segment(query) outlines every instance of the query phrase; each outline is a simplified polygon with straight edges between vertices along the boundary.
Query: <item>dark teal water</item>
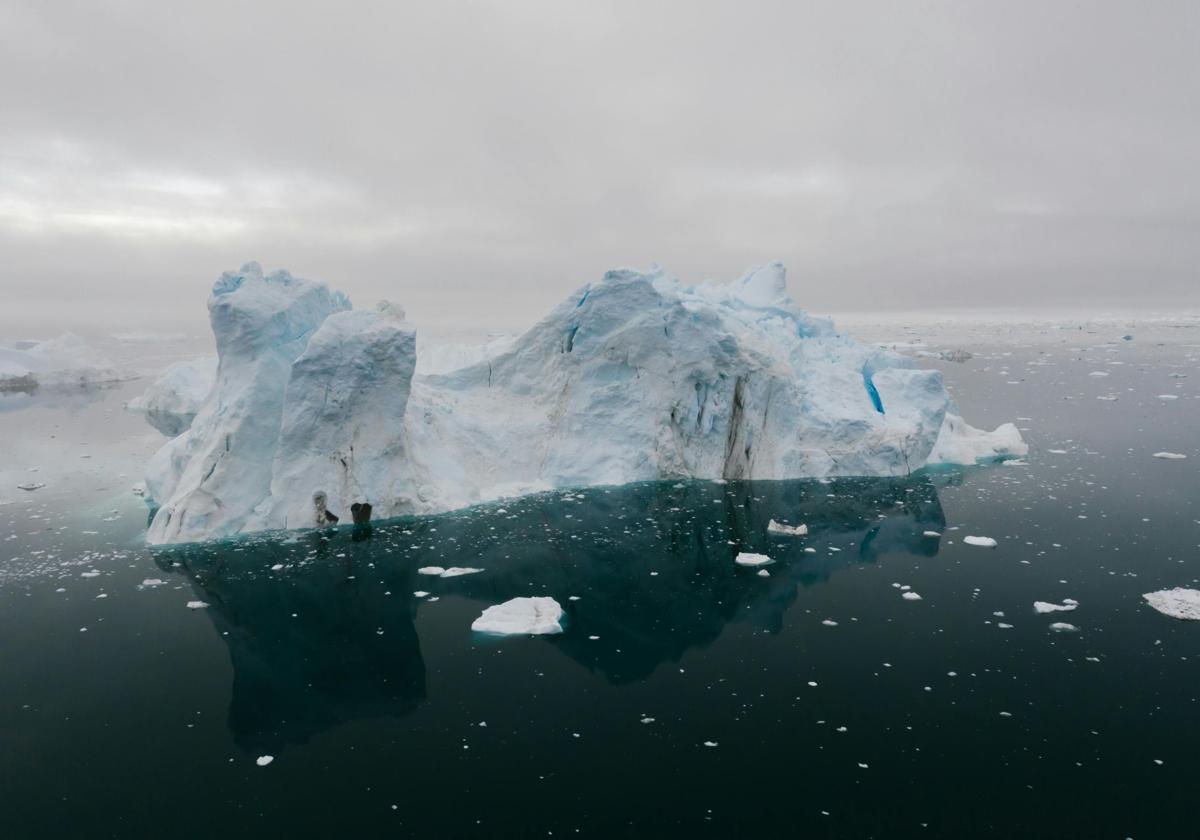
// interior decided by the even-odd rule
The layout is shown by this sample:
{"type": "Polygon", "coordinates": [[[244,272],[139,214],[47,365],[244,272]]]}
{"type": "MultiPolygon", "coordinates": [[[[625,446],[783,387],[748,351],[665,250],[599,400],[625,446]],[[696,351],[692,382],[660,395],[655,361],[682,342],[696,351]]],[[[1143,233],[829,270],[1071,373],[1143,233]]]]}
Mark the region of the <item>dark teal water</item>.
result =
{"type": "Polygon", "coordinates": [[[1027,464],[921,474],[903,479],[743,483],[669,482],[544,495],[421,520],[164,550],[140,545],[146,512],[121,471],[158,442],[118,408],[135,386],[71,401],[31,399],[0,414],[8,461],[0,508],[0,808],[4,837],[723,837],[1200,837],[1195,761],[1200,741],[1200,623],[1177,622],[1146,607],[1142,592],[1198,584],[1200,425],[1195,346],[1182,343],[1000,348],[946,370],[970,419],[984,425],[1019,417],[1033,448],[1027,464]],[[484,607],[520,595],[553,595],[567,610],[566,633],[556,637],[487,638],[468,629],[484,607]],[[30,458],[74,460],[85,444],[96,454],[78,467],[38,466],[48,487],[28,495],[12,489],[30,458]],[[484,567],[479,574],[445,580],[416,574],[421,565],[484,567]],[[732,564],[737,550],[770,554],[769,578],[732,564]],[[809,524],[804,539],[768,537],[769,518],[809,524]],[[1078,599],[1076,612],[1036,615],[1032,602],[1078,599]],[[963,545],[965,534],[994,536],[995,550],[963,545]],[[1151,458],[1160,449],[1189,454],[1185,462],[1151,458]],[[1052,632],[1052,621],[1071,622],[1077,632],[1052,632]],[[899,584],[923,599],[903,600],[899,584]]]}

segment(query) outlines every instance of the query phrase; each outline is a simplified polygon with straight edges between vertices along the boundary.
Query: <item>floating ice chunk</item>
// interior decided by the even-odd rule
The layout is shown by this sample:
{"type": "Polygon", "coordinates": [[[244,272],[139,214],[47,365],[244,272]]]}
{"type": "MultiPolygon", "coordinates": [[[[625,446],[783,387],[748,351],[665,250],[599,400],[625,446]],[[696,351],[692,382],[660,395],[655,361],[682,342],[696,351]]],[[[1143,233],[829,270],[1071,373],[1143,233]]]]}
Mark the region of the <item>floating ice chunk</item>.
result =
{"type": "Polygon", "coordinates": [[[1068,598],[1063,600],[1063,604],[1057,604],[1049,602],[1039,601],[1034,601],[1034,608],[1037,613],[1042,614],[1060,611],[1072,611],[1077,608],[1078,602],[1073,599],[1068,598]]]}
{"type": "Polygon", "coordinates": [[[274,759],[274,757],[270,755],[261,755],[256,760],[256,765],[260,767],[264,767],[272,763],[274,759]]]}
{"type": "Polygon", "coordinates": [[[436,566],[428,566],[424,567],[418,568],[417,573],[419,574],[431,576],[442,576],[446,570],[444,567],[436,566]]]}
{"type": "Polygon", "coordinates": [[[714,748],[718,746],[718,742],[710,741],[704,741],[703,746],[710,748],[714,748]]]}
{"type": "Polygon", "coordinates": [[[561,606],[556,600],[550,597],[518,597],[503,603],[486,608],[481,615],[470,627],[474,631],[501,635],[524,634],[540,635],[561,633],[563,629],[560,622],[563,614],[561,606]]]}
{"type": "Polygon", "coordinates": [[[923,598],[917,593],[913,591],[906,591],[902,593],[902,598],[909,601],[919,601],[923,598]]]}
{"type": "Polygon", "coordinates": [[[766,565],[775,562],[769,557],[762,554],[747,552],[739,552],[735,559],[737,565],[748,567],[754,567],[766,565]]]}
{"type": "Polygon", "coordinates": [[[1178,399],[1178,395],[1170,394],[1161,394],[1156,397],[1160,400],[1174,400],[1178,399]]]}
{"type": "Polygon", "coordinates": [[[990,537],[976,536],[964,536],[963,543],[970,545],[980,547],[995,548],[998,544],[996,540],[990,537]]]}
{"type": "Polygon", "coordinates": [[[768,521],[767,531],[771,534],[786,536],[804,536],[808,534],[808,530],[807,525],[803,524],[796,526],[791,526],[777,522],[773,518],[768,521]]]}
{"type": "Polygon", "coordinates": [[[838,625],[838,622],[830,619],[826,619],[821,622],[823,625],[832,627],[838,625]]]}
{"type": "Polygon", "coordinates": [[[760,577],[769,577],[770,573],[766,568],[759,570],[756,574],[760,577]]]}
{"type": "Polygon", "coordinates": [[[931,530],[927,530],[923,532],[923,536],[928,537],[940,537],[941,533],[937,531],[931,530]]]}
{"type": "Polygon", "coordinates": [[[209,604],[203,601],[197,600],[187,601],[186,608],[194,610],[207,608],[209,604]]]}
{"type": "Polygon", "coordinates": [[[1056,622],[1049,625],[1050,629],[1057,632],[1073,632],[1078,631],[1079,628],[1075,625],[1063,622],[1056,622]]]}
{"type": "Polygon", "coordinates": [[[1152,457],[1160,459],[1171,460],[1182,460],[1188,457],[1184,454],[1164,451],[1153,453],[1152,457]]]}
{"type": "Polygon", "coordinates": [[[639,720],[643,724],[649,724],[655,722],[656,719],[653,717],[644,717],[639,720]]]}
{"type": "Polygon", "coordinates": [[[441,573],[440,577],[444,578],[448,578],[484,572],[483,568],[461,567],[451,567],[446,569],[441,573]]]}
{"type": "Polygon", "coordinates": [[[114,367],[82,339],[70,333],[65,333],[56,338],[34,343],[21,349],[0,346],[0,391],[29,391],[39,388],[60,388],[85,386],[137,378],[135,373],[114,367]]]}
{"type": "Polygon", "coordinates": [[[46,483],[32,482],[17,485],[17,489],[30,492],[46,487],[46,483]]]}
{"type": "Polygon", "coordinates": [[[91,578],[98,577],[101,573],[97,570],[94,569],[81,573],[81,577],[87,578],[91,578]]]}
{"type": "Polygon", "coordinates": [[[149,578],[143,580],[140,586],[144,588],[150,588],[164,585],[165,582],[161,579],[155,578],[149,578]]]}
{"type": "Polygon", "coordinates": [[[1200,620],[1200,590],[1183,588],[1176,588],[1143,594],[1143,598],[1157,611],[1171,617],[1184,620],[1200,620]]]}

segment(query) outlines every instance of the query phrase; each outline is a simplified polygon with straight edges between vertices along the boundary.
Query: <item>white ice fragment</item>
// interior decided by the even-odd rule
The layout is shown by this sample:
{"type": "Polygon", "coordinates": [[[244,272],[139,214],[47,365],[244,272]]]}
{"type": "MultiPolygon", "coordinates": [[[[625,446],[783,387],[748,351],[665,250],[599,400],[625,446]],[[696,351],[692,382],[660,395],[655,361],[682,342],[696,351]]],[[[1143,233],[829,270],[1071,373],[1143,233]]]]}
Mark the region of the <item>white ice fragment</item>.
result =
{"type": "Polygon", "coordinates": [[[29,482],[17,485],[17,489],[30,492],[46,487],[46,483],[33,482],[29,482]]]}
{"type": "Polygon", "coordinates": [[[164,585],[165,581],[157,578],[148,578],[143,580],[140,586],[142,587],[149,588],[164,585]]]}
{"type": "Polygon", "coordinates": [[[1181,588],[1176,588],[1143,594],[1143,598],[1156,610],[1165,615],[1182,620],[1200,620],[1200,590],[1181,588]]]}
{"type": "Polygon", "coordinates": [[[770,572],[765,568],[760,570],[755,574],[760,577],[770,577],[770,572]]]}
{"type": "Polygon", "coordinates": [[[766,565],[773,562],[770,557],[762,554],[747,552],[739,552],[735,559],[737,565],[748,567],[754,567],[766,565]]]}
{"type": "Polygon", "coordinates": [[[1152,457],[1167,460],[1182,460],[1188,457],[1184,454],[1164,451],[1153,453],[1152,457]]]}
{"type": "Polygon", "coordinates": [[[940,537],[941,533],[937,531],[931,530],[926,530],[923,532],[923,536],[928,537],[940,537]]]}
{"type": "Polygon", "coordinates": [[[430,595],[428,591],[418,590],[413,592],[414,597],[420,598],[424,598],[430,595]]]}
{"type": "Polygon", "coordinates": [[[560,622],[563,614],[561,606],[556,600],[550,597],[518,597],[503,603],[486,608],[478,619],[473,622],[471,629],[480,632],[504,635],[521,634],[531,634],[536,635],[561,633],[563,629],[560,622]]]}
{"type": "Polygon", "coordinates": [[[1056,622],[1049,625],[1050,629],[1059,632],[1071,632],[1078,631],[1078,627],[1069,623],[1061,622],[1056,622]]]}
{"type": "Polygon", "coordinates": [[[1060,611],[1072,611],[1077,608],[1078,602],[1073,599],[1066,598],[1061,605],[1049,602],[1039,601],[1034,601],[1034,608],[1037,613],[1042,614],[1060,611]]]}
{"type": "Polygon", "coordinates": [[[260,767],[264,767],[272,763],[274,759],[274,757],[270,755],[263,755],[256,758],[256,765],[260,767]]]}
{"type": "Polygon", "coordinates": [[[714,748],[718,746],[718,742],[710,741],[706,741],[702,744],[706,747],[710,748],[714,748]]]}
{"type": "Polygon", "coordinates": [[[788,536],[804,536],[808,534],[808,529],[806,524],[802,524],[797,526],[791,526],[777,522],[773,518],[768,521],[767,529],[768,533],[777,535],[788,536]]]}
{"type": "Polygon", "coordinates": [[[913,591],[906,591],[902,593],[902,598],[909,601],[919,601],[923,598],[917,593],[913,591]]]}
{"type": "Polygon", "coordinates": [[[187,601],[186,608],[194,610],[206,608],[210,605],[205,602],[198,600],[187,601]]]}
{"type": "Polygon", "coordinates": [[[419,574],[433,576],[442,576],[446,570],[444,567],[436,566],[428,566],[424,567],[418,568],[417,573],[419,574]]]}
{"type": "Polygon", "coordinates": [[[448,578],[484,572],[483,568],[461,567],[451,567],[446,569],[441,573],[440,577],[444,578],[448,578]]]}
{"type": "Polygon", "coordinates": [[[969,545],[981,547],[994,548],[998,545],[997,541],[993,538],[980,536],[964,536],[963,542],[969,545]]]}

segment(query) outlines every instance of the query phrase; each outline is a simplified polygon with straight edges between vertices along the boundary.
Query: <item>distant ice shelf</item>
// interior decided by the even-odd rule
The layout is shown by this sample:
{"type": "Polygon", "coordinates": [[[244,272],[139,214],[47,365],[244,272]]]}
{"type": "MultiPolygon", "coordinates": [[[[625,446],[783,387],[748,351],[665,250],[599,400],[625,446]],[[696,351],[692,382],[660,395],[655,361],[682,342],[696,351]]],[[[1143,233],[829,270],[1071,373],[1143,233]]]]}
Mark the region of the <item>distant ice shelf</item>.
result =
{"type": "Polygon", "coordinates": [[[207,303],[218,352],[213,383],[179,368],[156,383],[163,415],[183,426],[193,408],[183,397],[202,395],[187,428],[155,454],[146,472],[146,499],[156,511],[147,534],[153,544],[188,542],[251,532],[437,512],[547,489],[687,478],[718,480],[904,475],[926,467],[1022,457],[1028,449],[1012,423],[987,433],[966,424],[935,370],[919,370],[908,356],[857,341],[802,311],[788,294],[783,265],[766,264],[729,283],[688,286],[662,271],[615,270],[576,292],[523,335],[444,354],[421,365],[416,334],[400,307],[385,302],[370,310],[354,310],[344,294],[282,271],[266,274],[252,262],[219,278],[207,303]]]}

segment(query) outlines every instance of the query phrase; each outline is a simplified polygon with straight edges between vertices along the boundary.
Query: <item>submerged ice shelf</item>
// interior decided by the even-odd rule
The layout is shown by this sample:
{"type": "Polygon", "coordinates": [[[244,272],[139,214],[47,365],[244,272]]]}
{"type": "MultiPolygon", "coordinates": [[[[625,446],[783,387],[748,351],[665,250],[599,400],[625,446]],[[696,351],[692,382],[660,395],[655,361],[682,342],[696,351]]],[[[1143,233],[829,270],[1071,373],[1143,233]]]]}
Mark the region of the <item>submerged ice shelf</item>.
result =
{"type": "Polygon", "coordinates": [[[311,527],[350,518],[351,505],[368,506],[379,517],[437,512],[539,490],[673,478],[782,479],[819,476],[902,475],[936,464],[964,464],[1024,455],[1027,448],[1012,423],[986,433],[963,422],[937,371],[917,369],[907,356],[861,343],[802,311],[788,295],[783,265],[767,264],[730,283],[688,287],[662,271],[611,270],[600,282],[586,285],[519,338],[494,344],[464,367],[422,374],[415,333],[400,308],[383,302],[374,310],[353,310],[345,295],[281,271],[265,275],[253,262],[218,279],[208,304],[218,352],[216,376],[187,430],[167,443],[148,465],[146,499],[157,508],[147,536],[151,544],[186,542],[270,529],[311,527]]]}

